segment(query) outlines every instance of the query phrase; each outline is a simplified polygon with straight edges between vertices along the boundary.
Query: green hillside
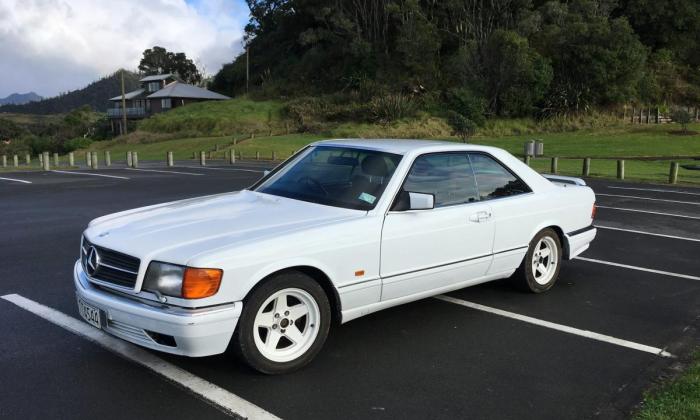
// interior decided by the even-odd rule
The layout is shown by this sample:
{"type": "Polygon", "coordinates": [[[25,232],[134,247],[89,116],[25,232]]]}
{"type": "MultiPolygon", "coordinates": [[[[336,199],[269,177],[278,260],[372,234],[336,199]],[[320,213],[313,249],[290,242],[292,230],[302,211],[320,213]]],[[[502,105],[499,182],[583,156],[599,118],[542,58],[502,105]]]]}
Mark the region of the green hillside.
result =
{"type": "MultiPolygon", "coordinates": [[[[121,93],[121,70],[112,74],[94,82],[81,89],[76,90],[53,97],[21,105],[8,105],[0,106],[0,113],[52,114],[66,113],[86,105],[93,110],[105,112],[108,107],[108,99],[121,93]]],[[[138,88],[140,76],[137,73],[126,71],[124,73],[125,90],[130,91],[138,88]]]]}

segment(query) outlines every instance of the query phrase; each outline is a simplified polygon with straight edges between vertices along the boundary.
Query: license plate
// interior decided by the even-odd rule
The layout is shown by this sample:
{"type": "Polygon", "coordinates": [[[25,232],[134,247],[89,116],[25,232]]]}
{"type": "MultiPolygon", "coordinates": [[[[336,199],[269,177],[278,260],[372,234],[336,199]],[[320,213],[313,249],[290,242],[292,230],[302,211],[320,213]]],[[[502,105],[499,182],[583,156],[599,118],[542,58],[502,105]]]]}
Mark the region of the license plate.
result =
{"type": "Polygon", "coordinates": [[[82,299],[78,298],[77,300],[79,312],[82,318],[90,324],[99,329],[101,329],[101,325],[100,310],[97,308],[84,302],[82,299]]]}

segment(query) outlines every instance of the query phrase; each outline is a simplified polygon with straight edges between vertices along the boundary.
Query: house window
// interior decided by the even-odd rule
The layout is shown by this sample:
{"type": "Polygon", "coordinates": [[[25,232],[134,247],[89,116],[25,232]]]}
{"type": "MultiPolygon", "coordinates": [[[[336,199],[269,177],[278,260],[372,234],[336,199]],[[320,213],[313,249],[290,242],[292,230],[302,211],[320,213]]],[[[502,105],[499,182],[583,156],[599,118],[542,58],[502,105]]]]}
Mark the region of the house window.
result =
{"type": "Polygon", "coordinates": [[[148,85],[148,91],[150,92],[154,92],[160,89],[160,82],[150,82],[148,85]]]}
{"type": "Polygon", "coordinates": [[[161,106],[163,109],[167,109],[171,108],[172,104],[171,103],[171,98],[165,98],[161,100],[161,106]]]}

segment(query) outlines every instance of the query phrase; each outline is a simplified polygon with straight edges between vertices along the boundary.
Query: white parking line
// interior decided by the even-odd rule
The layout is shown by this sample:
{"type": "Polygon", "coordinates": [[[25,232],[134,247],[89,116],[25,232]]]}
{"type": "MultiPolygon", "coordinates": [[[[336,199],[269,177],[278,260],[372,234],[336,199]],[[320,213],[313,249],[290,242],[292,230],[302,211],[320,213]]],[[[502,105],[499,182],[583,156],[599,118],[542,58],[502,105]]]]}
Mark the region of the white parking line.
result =
{"type": "Polygon", "coordinates": [[[615,197],[635,199],[644,200],[657,201],[675,203],[695,205],[700,205],[700,202],[681,201],[677,200],[672,200],[655,198],[635,196],[626,195],[610,194],[600,193],[596,193],[596,196],[604,196],[615,197]]]}
{"type": "Polygon", "coordinates": [[[614,189],[629,190],[647,191],[654,192],[658,192],[671,193],[691,195],[696,195],[700,196],[700,193],[691,192],[674,190],[660,189],[637,188],[633,187],[625,187],[607,186],[606,188],[614,189]]]}
{"type": "Polygon", "coordinates": [[[663,357],[675,357],[670,353],[662,349],[597,333],[547,321],[479,304],[471,302],[445,295],[439,295],[434,298],[447,302],[473,309],[482,311],[528,323],[583,337],[616,345],[632,349],[657,355],[663,357]]]}
{"type": "Polygon", "coordinates": [[[127,168],[125,169],[133,171],[154,172],[161,173],[178,174],[187,175],[198,176],[202,176],[205,174],[187,172],[171,171],[163,170],[145,169],[131,168],[127,168]]]}
{"type": "Polygon", "coordinates": [[[649,232],[636,230],[619,228],[615,227],[598,225],[596,223],[595,227],[599,229],[613,230],[618,231],[628,232],[637,234],[641,234],[654,236],[667,238],[674,239],[690,241],[700,242],[700,239],[663,234],[649,232]]]}
{"type": "Polygon", "coordinates": [[[188,390],[227,413],[250,419],[279,419],[276,416],[224,389],[174,365],[156,356],[141,348],[120,339],[111,336],[75,318],[16,294],[10,294],[0,297],[50,322],[98,344],[108,350],[122,357],[149,369],[188,390]]]}
{"type": "Polygon", "coordinates": [[[624,264],[601,260],[577,256],[574,260],[580,260],[595,263],[613,266],[635,270],[659,274],[687,279],[700,281],[700,277],[696,276],[665,271],[647,268],[624,264]]]}
{"type": "Polygon", "coordinates": [[[127,179],[125,180],[131,179],[127,177],[110,175],[92,173],[84,172],[75,172],[59,170],[52,170],[52,172],[66,174],[78,175],[93,176],[112,178],[123,179],[127,179]]]}
{"type": "Polygon", "coordinates": [[[668,216],[673,217],[686,218],[700,220],[700,217],[696,216],[692,216],[670,213],[658,212],[652,211],[635,209],[625,208],[612,207],[606,206],[596,205],[597,208],[601,209],[608,209],[621,211],[625,211],[643,213],[651,214],[668,216]]]}
{"type": "Polygon", "coordinates": [[[183,167],[193,169],[217,170],[226,171],[240,171],[249,172],[262,173],[265,171],[263,170],[242,169],[232,168],[219,168],[215,167],[197,166],[181,166],[183,167]]]}
{"type": "Polygon", "coordinates": [[[11,181],[28,184],[32,184],[32,182],[24,180],[9,178],[0,177],[0,180],[4,180],[11,181]]]}

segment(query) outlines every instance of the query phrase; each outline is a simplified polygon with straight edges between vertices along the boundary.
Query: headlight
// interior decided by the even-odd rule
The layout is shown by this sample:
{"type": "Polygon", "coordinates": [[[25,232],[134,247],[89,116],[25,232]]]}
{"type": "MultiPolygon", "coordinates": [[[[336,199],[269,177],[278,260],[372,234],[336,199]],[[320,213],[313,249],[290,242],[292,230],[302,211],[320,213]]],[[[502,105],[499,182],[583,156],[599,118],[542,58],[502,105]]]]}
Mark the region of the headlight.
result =
{"type": "Polygon", "coordinates": [[[142,289],[149,291],[162,293],[160,294],[176,297],[181,297],[182,288],[182,284],[184,276],[185,266],[176,265],[159,262],[150,262],[145,278],[142,289]]]}
{"type": "Polygon", "coordinates": [[[183,266],[159,262],[150,262],[144,281],[142,289],[170,296],[188,299],[198,299],[212,296],[218,292],[223,274],[222,270],[218,269],[185,267],[183,266]]]}

